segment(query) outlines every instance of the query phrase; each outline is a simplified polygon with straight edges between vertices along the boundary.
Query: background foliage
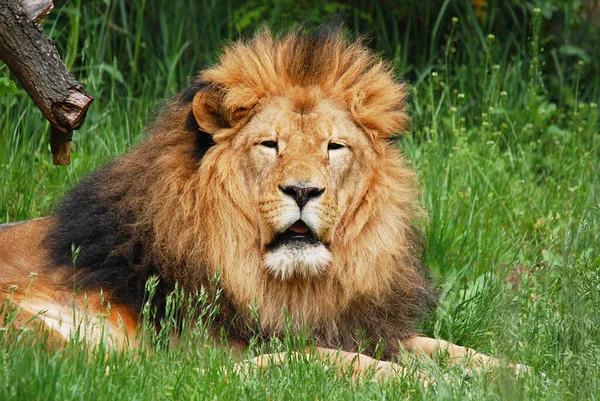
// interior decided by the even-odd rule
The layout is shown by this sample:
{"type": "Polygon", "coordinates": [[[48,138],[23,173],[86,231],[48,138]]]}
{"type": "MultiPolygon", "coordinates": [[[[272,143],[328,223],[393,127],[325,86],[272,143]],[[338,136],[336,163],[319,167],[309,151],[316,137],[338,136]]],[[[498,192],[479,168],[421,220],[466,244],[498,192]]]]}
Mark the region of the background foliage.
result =
{"type": "Polygon", "coordinates": [[[423,324],[423,332],[533,367],[533,374],[517,380],[505,371],[464,379],[462,370],[444,365],[420,367],[439,379],[438,384],[424,390],[415,378],[381,384],[349,381],[304,360],[250,379],[224,376],[222,367],[232,364],[228,355],[190,339],[167,351],[160,347],[149,354],[103,350],[82,351],[79,343],[58,352],[45,351],[44,342],[31,345],[24,334],[0,334],[0,399],[47,399],[264,398],[287,399],[300,398],[549,399],[596,399],[600,393],[600,136],[599,132],[600,64],[600,12],[594,1],[415,1],[376,0],[345,2],[262,0],[131,0],[56,0],[56,9],[43,23],[44,30],[55,40],[65,62],[96,99],[81,130],[76,132],[71,166],[63,168],[52,167],[48,141],[49,127],[26,94],[13,83],[7,68],[0,66],[0,216],[1,223],[47,215],[61,195],[91,170],[135,144],[160,101],[185,88],[197,70],[215,61],[222,43],[252,34],[262,24],[283,32],[301,20],[306,30],[342,14],[350,36],[365,35],[370,46],[392,61],[399,75],[411,85],[412,129],[397,142],[421,178],[424,202],[429,214],[427,262],[441,299],[434,316],[423,324]]]}

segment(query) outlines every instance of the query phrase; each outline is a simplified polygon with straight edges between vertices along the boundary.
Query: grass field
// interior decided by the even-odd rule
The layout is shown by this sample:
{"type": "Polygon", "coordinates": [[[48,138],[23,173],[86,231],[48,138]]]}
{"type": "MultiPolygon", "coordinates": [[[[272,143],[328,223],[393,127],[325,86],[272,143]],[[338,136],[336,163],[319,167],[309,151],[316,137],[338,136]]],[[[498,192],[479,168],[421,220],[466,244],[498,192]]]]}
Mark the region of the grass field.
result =
{"type": "MultiPolygon", "coordinates": [[[[379,383],[338,378],[332,371],[306,361],[293,361],[245,379],[223,373],[233,362],[224,351],[205,346],[203,330],[190,328],[176,347],[164,348],[165,336],[158,335],[147,350],[121,352],[90,348],[76,342],[61,350],[49,350],[42,338],[32,342],[28,332],[0,332],[0,400],[293,399],[511,399],[600,400],[600,50],[600,26],[575,2],[559,1],[502,6],[490,2],[485,8],[473,8],[469,2],[356,2],[351,7],[342,2],[222,1],[110,0],[60,2],[43,27],[55,41],[68,66],[96,99],[81,130],[75,133],[71,166],[52,167],[48,140],[49,127],[24,91],[12,87],[6,66],[0,69],[0,224],[47,215],[60,197],[92,170],[137,142],[160,101],[185,87],[196,70],[214,61],[221,42],[252,31],[263,22],[278,30],[302,19],[308,27],[344,11],[350,34],[365,33],[370,39],[368,43],[394,62],[398,72],[411,84],[410,114],[413,118],[411,131],[397,141],[422,182],[422,201],[429,213],[427,263],[438,292],[439,306],[422,327],[424,334],[446,339],[510,361],[529,365],[533,372],[517,379],[505,370],[467,377],[460,367],[422,363],[419,367],[438,380],[426,389],[413,377],[379,383]]],[[[291,338],[278,345],[284,348],[303,339],[291,338]]]]}

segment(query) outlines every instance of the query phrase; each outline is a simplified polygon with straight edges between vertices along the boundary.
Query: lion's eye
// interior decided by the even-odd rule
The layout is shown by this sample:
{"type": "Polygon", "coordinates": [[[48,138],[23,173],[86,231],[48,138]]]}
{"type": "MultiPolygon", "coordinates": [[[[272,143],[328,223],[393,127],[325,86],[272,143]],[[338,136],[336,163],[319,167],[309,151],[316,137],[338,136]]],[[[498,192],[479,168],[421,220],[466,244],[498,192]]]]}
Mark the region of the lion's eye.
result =
{"type": "Polygon", "coordinates": [[[262,146],[269,148],[276,149],[277,151],[278,147],[278,143],[274,141],[265,141],[258,143],[262,146]]]}
{"type": "Polygon", "coordinates": [[[328,145],[328,150],[335,150],[340,149],[345,147],[346,146],[340,143],[330,142],[328,145]]]}

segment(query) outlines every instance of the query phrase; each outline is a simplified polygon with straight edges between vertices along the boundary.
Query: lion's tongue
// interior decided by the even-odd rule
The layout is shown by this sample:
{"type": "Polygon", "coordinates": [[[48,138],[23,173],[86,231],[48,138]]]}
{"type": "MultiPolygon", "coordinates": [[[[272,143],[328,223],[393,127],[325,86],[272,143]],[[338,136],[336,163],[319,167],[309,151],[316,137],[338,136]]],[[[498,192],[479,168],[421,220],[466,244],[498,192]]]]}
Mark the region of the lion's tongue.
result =
{"type": "Polygon", "coordinates": [[[299,221],[299,222],[294,223],[290,228],[289,226],[289,230],[295,233],[302,234],[309,232],[309,228],[304,223],[299,221]]]}

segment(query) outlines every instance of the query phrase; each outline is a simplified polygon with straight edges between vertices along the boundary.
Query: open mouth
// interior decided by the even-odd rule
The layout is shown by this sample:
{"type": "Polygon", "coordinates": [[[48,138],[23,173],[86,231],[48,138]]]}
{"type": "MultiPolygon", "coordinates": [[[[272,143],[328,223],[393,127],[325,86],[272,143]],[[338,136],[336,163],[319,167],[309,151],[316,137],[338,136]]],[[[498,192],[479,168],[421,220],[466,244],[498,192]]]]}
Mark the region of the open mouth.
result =
{"type": "Polygon", "coordinates": [[[277,235],[274,239],[266,248],[270,250],[273,250],[282,245],[287,244],[295,244],[303,246],[307,245],[316,244],[320,242],[314,235],[308,226],[302,221],[298,220],[283,232],[277,235]]]}

